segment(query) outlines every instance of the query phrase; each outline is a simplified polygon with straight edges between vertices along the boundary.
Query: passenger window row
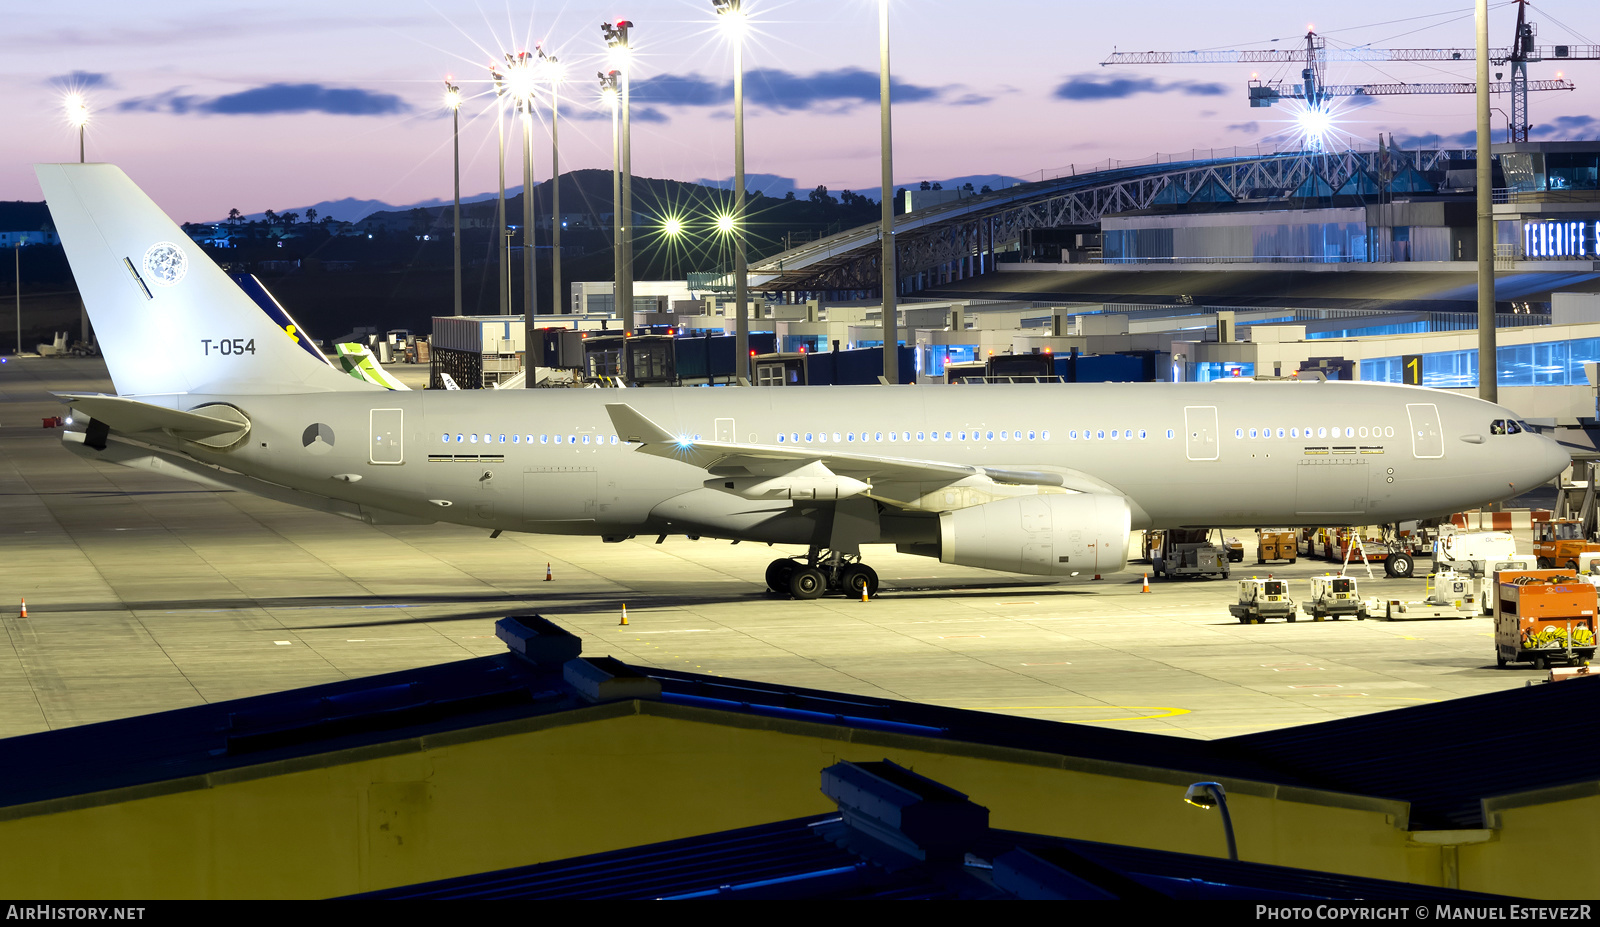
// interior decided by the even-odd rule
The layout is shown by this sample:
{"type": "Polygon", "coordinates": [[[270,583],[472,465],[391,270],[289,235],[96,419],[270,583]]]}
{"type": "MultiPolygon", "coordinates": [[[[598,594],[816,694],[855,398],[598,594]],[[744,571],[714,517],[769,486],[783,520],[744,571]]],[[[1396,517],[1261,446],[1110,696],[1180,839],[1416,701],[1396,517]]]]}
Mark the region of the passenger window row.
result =
{"type": "Polygon", "coordinates": [[[921,443],[949,442],[954,443],[973,441],[992,442],[1049,441],[1050,431],[958,430],[954,431],[880,432],[834,432],[778,433],[776,439],[779,444],[921,443]]]}
{"type": "Polygon", "coordinates": [[[573,435],[555,435],[543,434],[537,435],[497,434],[459,434],[442,433],[440,443],[473,444],[523,444],[532,445],[536,442],[542,445],[616,445],[621,443],[617,435],[608,436],[591,434],[573,435]]]}
{"type": "Polygon", "coordinates": [[[1367,438],[1394,437],[1394,430],[1392,426],[1357,427],[1353,426],[1314,427],[1296,428],[1235,428],[1235,439],[1249,438],[1254,439],[1289,438],[1293,439],[1330,438],[1367,438]]]}

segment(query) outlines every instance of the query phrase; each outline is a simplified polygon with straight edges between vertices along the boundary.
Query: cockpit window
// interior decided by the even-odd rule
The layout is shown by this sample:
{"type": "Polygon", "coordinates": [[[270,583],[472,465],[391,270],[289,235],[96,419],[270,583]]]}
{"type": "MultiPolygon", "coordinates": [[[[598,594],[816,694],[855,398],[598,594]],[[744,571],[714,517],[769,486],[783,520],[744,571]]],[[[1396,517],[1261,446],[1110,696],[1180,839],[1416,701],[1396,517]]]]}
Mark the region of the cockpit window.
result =
{"type": "Polygon", "coordinates": [[[1490,432],[1494,435],[1518,434],[1523,432],[1527,427],[1515,420],[1494,420],[1491,424],[1490,432]]]}
{"type": "Polygon", "coordinates": [[[1521,433],[1524,429],[1517,420],[1507,420],[1507,434],[1516,434],[1521,433]]]}

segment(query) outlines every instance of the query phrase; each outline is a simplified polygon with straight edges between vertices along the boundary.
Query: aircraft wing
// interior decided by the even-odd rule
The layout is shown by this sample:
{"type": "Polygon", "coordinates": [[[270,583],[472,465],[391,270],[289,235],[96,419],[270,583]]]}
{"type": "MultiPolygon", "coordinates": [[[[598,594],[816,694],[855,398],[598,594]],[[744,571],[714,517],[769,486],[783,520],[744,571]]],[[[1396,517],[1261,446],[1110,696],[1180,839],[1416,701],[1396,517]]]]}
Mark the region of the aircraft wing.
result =
{"type": "Polygon", "coordinates": [[[858,481],[866,486],[865,494],[893,504],[924,508],[909,499],[924,497],[929,489],[960,483],[988,483],[1012,486],[1046,486],[1075,492],[1122,495],[1121,491],[1094,476],[1067,468],[1024,469],[975,466],[941,461],[836,451],[823,448],[702,441],[671,433],[625,403],[608,403],[605,407],[620,438],[639,445],[638,452],[692,464],[717,477],[756,478],[756,484],[730,482],[726,487],[745,495],[747,487],[758,490],[775,479],[798,478],[813,482],[841,476],[847,484],[858,481]],[[908,487],[921,490],[907,497],[908,487]]]}

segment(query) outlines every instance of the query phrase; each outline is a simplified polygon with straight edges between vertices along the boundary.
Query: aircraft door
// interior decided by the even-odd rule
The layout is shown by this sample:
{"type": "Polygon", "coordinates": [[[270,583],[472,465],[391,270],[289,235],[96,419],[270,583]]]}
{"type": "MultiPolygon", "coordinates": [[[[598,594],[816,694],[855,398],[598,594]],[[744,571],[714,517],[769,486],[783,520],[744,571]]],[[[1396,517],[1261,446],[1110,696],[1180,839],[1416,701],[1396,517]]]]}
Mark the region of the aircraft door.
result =
{"type": "Polygon", "coordinates": [[[715,422],[715,440],[720,443],[736,443],[735,418],[717,418],[715,422]]]}
{"type": "Polygon", "coordinates": [[[1218,420],[1216,407],[1212,406],[1185,407],[1186,455],[1189,460],[1217,460],[1219,456],[1218,420]]]}
{"type": "Polygon", "coordinates": [[[403,409],[373,409],[370,413],[370,430],[369,461],[374,464],[390,464],[397,465],[403,463],[403,409]]]}
{"type": "Polygon", "coordinates": [[[1413,456],[1420,459],[1440,458],[1444,456],[1444,446],[1440,416],[1436,405],[1431,403],[1406,405],[1411,427],[1413,456]]]}

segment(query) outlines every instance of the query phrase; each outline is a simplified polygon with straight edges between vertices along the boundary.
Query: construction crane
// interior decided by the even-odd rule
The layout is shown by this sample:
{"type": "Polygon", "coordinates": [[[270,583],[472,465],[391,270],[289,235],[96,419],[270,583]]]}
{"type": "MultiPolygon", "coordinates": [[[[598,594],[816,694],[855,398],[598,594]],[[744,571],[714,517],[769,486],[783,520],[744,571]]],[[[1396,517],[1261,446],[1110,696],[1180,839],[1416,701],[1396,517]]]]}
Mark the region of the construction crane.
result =
{"type": "MultiPolygon", "coordinates": [[[[1302,102],[1310,112],[1325,113],[1332,98],[1406,94],[1476,93],[1473,82],[1391,83],[1330,85],[1325,82],[1326,62],[1390,62],[1473,61],[1477,57],[1473,48],[1379,49],[1364,46],[1329,50],[1325,37],[1308,30],[1303,47],[1291,49],[1230,50],[1163,52],[1115,52],[1100,63],[1104,66],[1119,64],[1303,63],[1300,82],[1286,87],[1281,81],[1250,80],[1247,88],[1251,107],[1268,107],[1285,98],[1302,102]]],[[[1548,60],[1572,61],[1600,60],[1600,45],[1536,45],[1537,25],[1526,20],[1526,0],[1518,0],[1518,14],[1514,42],[1510,47],[1489,49],[1490,62],[1498,66],[1510,64],[1510,80],[1490,83],[1489,93],[1511,93],[1512,101],[1508,131],[1509,141],[1527,141],[1530,128],[1527,94],[1531,91],[1573,90],[1576,86],[1564,79],[1528,81],[1527,63],[1548,60]]]]}

